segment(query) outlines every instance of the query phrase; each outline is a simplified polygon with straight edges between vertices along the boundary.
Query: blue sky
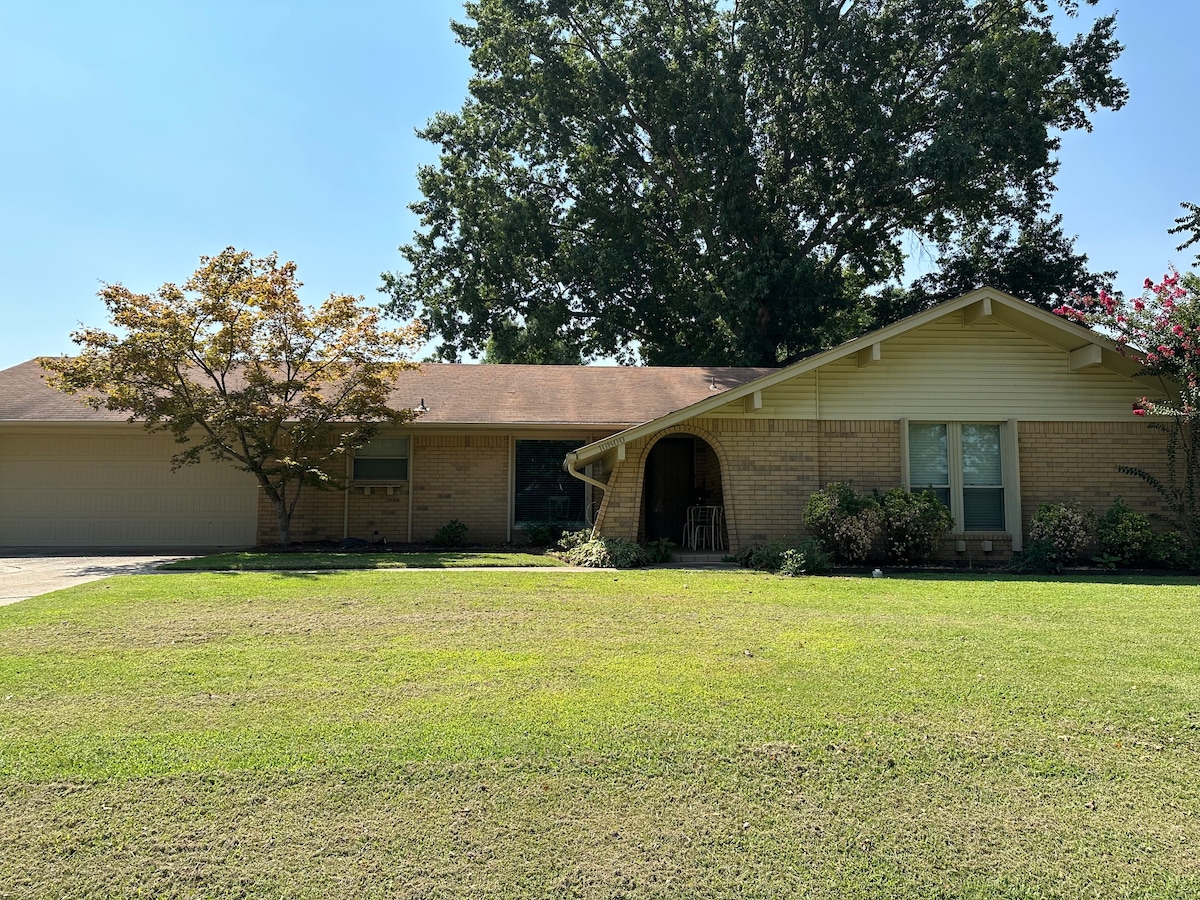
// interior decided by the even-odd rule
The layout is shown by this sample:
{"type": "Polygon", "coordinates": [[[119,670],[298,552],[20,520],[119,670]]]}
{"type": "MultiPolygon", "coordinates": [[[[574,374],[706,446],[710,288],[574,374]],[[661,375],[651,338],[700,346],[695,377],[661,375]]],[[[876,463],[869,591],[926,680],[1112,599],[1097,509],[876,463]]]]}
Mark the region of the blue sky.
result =
{"type": "MultiPolygon", "coordinates": [[[[469,71],[464,51],[454,43],[447,22],[462,13],[458,0],[415,2],[126,2],[26,2],[0,3],[0,105],[6,125],[0,160],[0,369],[37,355],[70,351],[69,332],[79,323],[102,325],[105,312],[95,293],[104,280],[142,291],[186,278],[202,256],[232,245],[296,260],[310,303],[334,291],[376,296],[380,272],[399,266],[397,245],[407,240],[417,222],[406,206],[417,198],[415,170],[435,153],[412,133],[438,110],[460,107],[469,71]]],[[[1119,67],[1133,95],[1121,113],[1096,115],[1094,133],[1065,137],[1055,207],[1096,268],[1119,270],[1119,286],[1135,293],[1145,276],[1160,275],[1171,262],[1186,269],[1194,254],[1174,252],[1178,240],[1166,234],[1183,200],[1200,201],[1192,41],[1200,29],[1200,5],[1188,0],[1143,1],[1120,11],[1118,33],[1127,47],[1119,67]]]]}

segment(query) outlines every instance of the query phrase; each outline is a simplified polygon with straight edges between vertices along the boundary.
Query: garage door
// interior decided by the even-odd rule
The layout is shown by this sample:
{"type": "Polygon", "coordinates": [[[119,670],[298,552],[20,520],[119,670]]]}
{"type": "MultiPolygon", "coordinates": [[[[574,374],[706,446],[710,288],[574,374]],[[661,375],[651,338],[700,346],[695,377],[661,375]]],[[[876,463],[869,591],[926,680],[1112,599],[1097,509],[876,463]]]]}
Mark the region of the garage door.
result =
{"type": "Polygon", "coordinates": [[[43,433],[0,433],[0,545],[27,547],[123,547],[128,548],[245,547],[255,543],[257,488],[252,478],[230,466],[206,460],[172,473],[168,459],[179,448],[169,436],[148,434],[138,427],[108,428],[98,434],[95,426],[47,430],[43,433]]]}

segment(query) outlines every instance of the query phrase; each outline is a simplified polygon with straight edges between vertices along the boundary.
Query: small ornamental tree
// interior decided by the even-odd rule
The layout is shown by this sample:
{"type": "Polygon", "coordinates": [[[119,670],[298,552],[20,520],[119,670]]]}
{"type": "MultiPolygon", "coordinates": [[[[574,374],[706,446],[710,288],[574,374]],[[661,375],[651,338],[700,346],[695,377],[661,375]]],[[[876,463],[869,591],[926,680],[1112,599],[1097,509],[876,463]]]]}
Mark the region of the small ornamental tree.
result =
{"type": "Polygon", "coordinates": [[[1142,398],[1134,403],[1133,415],[1163,418],[1150,426],[1167,433],[1167,468],[1165,481],[1137,467],[1117,466],[1120,471],[1140,477],[1164,498],[1174,523],[1194,553],[1200,549],[1200,277],[1171,271],[1159,283],[1146,278],[1142,296],[1131,301],[1115,298],[1102,291],[1096,297],[1074,297],[1054,312],[1072,320],[1112,333],[1122,350],[1138,357],[1144,366],[1143,374],[1161,378],[1166,400],[1142,398]]]}
{"type": "Polygon", "coordinates": [[[388,399],[394,377],[400,370],[417,367],[405,359],[423,338],[420,327],[381,329],[379,314],[358,297],[333,294],[316,309],[303,306],[298,296],[294,262],[279,263],[275,254],[259,259],[232,247],[206,258],[182,287],[168,283],[152,294],[136,294],[120,284],[105,284],[100,293],[115,331],[84,327],[71,335],[82,351],[75,357],[41,359],[52,386],[92,406],[125,413],[151,431],[169,431],[183,448],[171,458],[174,469],[199,462],[204,456],[233,463],[254,477],[275,509],[281,545],[289,545],[291,520],[304,487],[339,488],[326,464],[370,440],[380,422],[399,423],[412,419],[413,411],[390,409],[388,399]]]}

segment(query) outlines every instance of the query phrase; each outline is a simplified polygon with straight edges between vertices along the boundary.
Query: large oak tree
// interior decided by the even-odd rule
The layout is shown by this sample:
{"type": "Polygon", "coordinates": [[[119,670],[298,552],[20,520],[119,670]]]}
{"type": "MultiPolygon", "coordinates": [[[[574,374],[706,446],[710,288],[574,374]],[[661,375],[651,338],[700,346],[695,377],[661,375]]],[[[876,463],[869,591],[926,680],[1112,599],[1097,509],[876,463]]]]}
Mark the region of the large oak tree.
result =
{"type": "MultiPolygon", "coordinates": [[[[657,364],[778,364],[835,341],[870,324],[863,293],[899,274],[906,235],[943,245],[961,232],[1027,220],[1051,194],[1060,132],[1086,127],[1097,107],[1120,108],[1127,91],[1111,70],[1119,51],[1113,17],[1100,17],[1074,39],[1060,41],[1048,2],[1017,0],[480,0],[466,4],[468,20],[453,27],[475,67],[468,98],[460,112],[437,114],[419,134],[440,147],[440,161],[419,171],[421,226],[403,252],[408,267],[384,278],[396,315],[418,314],[443,341],[441,355],[483,351],[492,332],[525,322],[531,339],[568,342],[590,357],[610,354],[657,364]]],[[[1077,3],[1061,0],[1059,15],[1078,16],[1077,3]]]]}

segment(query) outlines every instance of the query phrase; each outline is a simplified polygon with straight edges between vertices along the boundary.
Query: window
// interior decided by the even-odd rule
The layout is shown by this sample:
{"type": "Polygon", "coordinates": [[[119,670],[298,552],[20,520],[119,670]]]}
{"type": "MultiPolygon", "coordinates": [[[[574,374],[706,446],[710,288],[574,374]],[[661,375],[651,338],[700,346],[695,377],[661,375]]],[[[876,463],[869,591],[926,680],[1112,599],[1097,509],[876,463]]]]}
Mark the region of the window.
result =
{"type": "Polygon", "coordinates": [[[353,480],[357,482],[368,481],[406,481],[408,477],[409,438],[396,438],[394,439],[375,439],[354,451],[353,462],[353,480]]]}
{"type": "Polygon", "coordinates": [[[1003,423],[909,423],[907,430],[908,485],[911,490],[932,489],[953,512],[957,530],[967,532],[1006,531],[1007,503],[1005,484],[1006,456],[1013,452],[1005,447],[1007,425],[1003,423]]]}
{"type": "Polygon", "coordinates": [[[585,483],[567,472],[564,464],[567,453],[584,445],[582,441],[542,440],[517,440],[515,444],[515,485],[514,520],[518,524],[553,521],[560,522],[584,523],[585,483]]]}

